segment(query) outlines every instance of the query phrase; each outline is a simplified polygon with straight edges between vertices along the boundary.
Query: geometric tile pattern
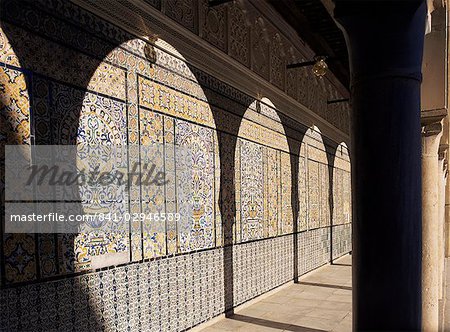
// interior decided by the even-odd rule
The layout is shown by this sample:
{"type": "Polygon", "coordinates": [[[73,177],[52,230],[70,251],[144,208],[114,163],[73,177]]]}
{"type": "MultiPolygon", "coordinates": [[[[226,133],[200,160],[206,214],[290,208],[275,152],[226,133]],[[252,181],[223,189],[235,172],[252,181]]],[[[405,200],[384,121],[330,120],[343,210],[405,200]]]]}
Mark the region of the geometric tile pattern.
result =
{"type": "Polygon", "coordinates": [[[326,227],[330,226],[331,221],[330,220],[330,193],[329,188],[330,190],[329,181],[330,181],[329,174],[329,168],[327,164],[320,164],[319,168],[320,180],[319,186],[320,190],[320,227],[326,227]]]}
{"type": "Polygon", "coordinates": [[[281,208],[282,212],[281,215],[282,219],[281,228],[280,234],[285,234],[292,233],[293,229],[293,222],[292,199],[292,175],[290,154],[281,152],[281,156],[280,160],[281,164],[281,208]]]}
{"type": "MultiPolygon", "coordinates": [[[[4,165],[5,147],[6,144],[30,144],[30,117],[29,113],[30,103],[27,88],[26,76],[22,71],[0,67],[0,109],[1,113],[0,118],[0,125],[1,129],[0,136],[0,155],[1,164],[4,165]]],[[[37,272],[36,267],[37,267],[35,254],[36,248],[35,238],[33,234],[2,234],[3,242],[4,265],[1,270],[4,270],[5,282],[22,281],[32,280],[36,278],[37,272]]],[[[1,199],[4,200],[4,170],[1,166],[1,177],[0,181],[1,193],[1,199]]],[[[2,212],[1,221],[3,222],[4,215],[2,212]]]]}
{"type": "MultiPolygon", "coordinates": [[[[5,330],[12,331],[28,330],[41,331],[72,329],[75,323],[79,330],[117,330],[180,331],[196,325],[224,312],[224,281],[223,248],[134,264],[69,278],[0,290],[1,303],[0,324],[5,330]]],[[[293,236],[289,235],[235,245],[233,252],[233,262],[234,304],[238,305],[291,280],[293,276],[293,236]]],[[[329,248],[330,235],[328,227],[300,233],[298,238],[299,254],[298,270],[300,275],[312,270],[328,262],[330,257],[329,248]]],[[[344,254],[350,249],[342,236],[348,236],[348,226],[343,230],[334,230],[335,235],[342,238],[341,244],[348,246],[336,246],[335,258],[344,254]]]]}
{"type": "Polygon", "coordinates": [[[321,192],[320,183],[320,179],[319,168],[320,164],[316,161],[308,159],[307,170],[308,168],[308,217],[308,229],[314,229],[320,227],[320,190],[321,192]]]}
{"type": "MultiPolygon", "coordinates": [[[[151,65],[146,59],[147,43],[65,1],[39,1],[39,5],[49,7],[44,12],[24,1],[20,11],[12,11],[0,30],[0,104],[2,127],[9,131],[0,133],[0,148],[6,143],[30,144],[30,123],[35,135],[35,144],[71,144],[94,141],[103,144],[131,144],[144,146],[160,142],[166,147],[150,155],[131,153],[130,160],[163,162],[170,183],[154,191],[132,186],[123,208],[132,212],[181,212],[182,220],[129,225],[135,231],[132,236],[118,234],[38,235],[2,234],[1,286],[0,325],[4,330],[71,330],[74,325],[80,330],[124,330],[177,331],[187,329],[222,313],[225,308],[224,282],[233,282],[233,305],[240,304],[292,279],[294,271],[293,198],[298,197],[298,272],[303,274],[329,261],[331,247],[335,258],[351,250],[351,201],[349,159],[341,156],[340,164],[330,172],[323,143],[318,133],[308,133],[301,151],[290,151],[284,129],[288,124],[292,132],[302,125],[276,111],[273,105],[253,101],[251,97],[192,66],[160,45],[154,46],[158,61],[151,65]],[[191,148],[192,179],[180,178],[175,160],[177,146],[191,148]],[[232,247],[232,262],[224,261],[222,233],[233,222],[235,243],[232,247]],[[194,188],[188,198],[193,208],[192,213],[183,213],[176,187],[187,183],[194,188]],[[24,71],[7,36],[14,38],[15,45],[23,45],[22,55],[28,62],[24,71]],[[101,261],[107,254],[116,257],[115,265],[93,270],[94,261],[101,261]],[[221,195],[221,186],[235,191],[235,207],[221,195]],[[294,179],[290,160],[298,161],[298,179],[294,179]],[[221,179],[222,166],[230,168],[232,176],[221,179]],[[332,189],[334,209],[330,210],[329,185],[332,189]],[[227,206],[227,219],[221,216],[220,206],[227,206]],[[232,147],[219,146],[219,137],[227,137],[224,144],[232,147]],[[298,182],[298,193],[293,193],[293,180],[298,182]],[[332,233],[330,227],[330,215],[334,217],[332,233]],[[90,271],[74,276],[75,271],[90,271]],[[74,59],[69,66],[64,59],[74,59]],[[237,110],[247,109],[244,115],[237,110]]],[[[234,58],[248,66],[260,61],[255,70],[281,87],[286,83],[269,68],[272,63],[281,68],[282,56],[273,57],[265,38],[253,40],[241,10],[208,9],[202,1],[200,11],[191,9],[196,0],[150,1],[157,8],[164,7],[167,15],[223,50],[230,49],[234,58]],[[242,16],[230,18],[245,24],[231,28],[233,39],[230,46],[226,42],[227,12],[242,16]],[[262,52],[258,55],[250,50],[251,45],[262,52]],[[218,23],[214,30],[205,20],[218,23]]],[[[261,19],[255,21],[262,37],[266,32],[261,19]]],[[[118,209],[98,203],[87,208],[118,209]]]]}
{"type": "Polygon", "coordinates": [[[264,183],[266,183],[265,190],[265,197],[267,197],[265,207],[265,214],[264,218],[267,222],[264,237],[272,237],[277,235],[281,216],[278,210],[282,198],[280,188],[280,166],[279,161],[280,152],[274,149],[266,148],[266,153],[264,167],[264,183]]]}
{"type": "Polygon", "coordinates": [[[350,223],[341,225],[333,226],[332,238],[333,244],[333,259],[337,258],[347,253],[352,250],[352,240],[351,242],[352,237],[351,232],[352,234],[352,224],[350,223]]]}
{"type": "MultiPolygon", "coordinates": [[[[44,110],[51,121],[45,121],[45,117],[37,116],[39,127],[36,128],[40,142],[71,144],[84,141],[116,144],[137,142],[144,146],[155,142],[196,147],[193,168],[195,173],[193,186],[198,189],[189,199],[194,207],[192,215],[179,223],[143,223],[142,234],[136,239],[112,234],[105,237],[85,234],[39,237],[39,259],[43,264],[40,273],[42,277],[91,269],[91,257],[132,251],[132,257],[151,258],[215,247],[220,240],[221,222],[219,210],[220,176],[215,120],[225,115],[232,116],[231,100],[236,98],[236,90],[227,99],[220,95],[223,108],[217,110],[215,118],[191,70],[180,60],[161,49],[156,50],[160,61],[153,67],[141,59],[145,42],[130,40],[109,53],[107,59],[96,64],[86,92],[67,83],[81,84],[80,68],[74,66],[60,70],[41,58],[53,59],[54,55],[43,53],[42,57],[30,56],[30,65],[36,77],[32,103],[38,111],[44,110]],[[82,101],[81,111],[76,104],[77,99],[82,101]],[[53,264],[58,259],[60,266],[53,264]]],[[[238,139],[236,171],[237,210],[236,241],[242,242],[291,233],[293,228],[291,159],[280,117],[269,100],[252,103],[244,116],[239,133],[244,139],[238,139]]],[[[328,202],[328,170],[322,159],[316,158],[318,148],[314,147],[312,155],[300,159],[299,204],[299,231],[327,226],[330,214],[328,202]]],[[[158,192],[140,192],[131,187],[129,212],[172,211],[178,209],[175,186],[183,180],[176,178],[176,167],[169,168],[174,156],[168,156],[166,151],[160,151],[167,168],[168,176],[172,172],[174,187],[161,188],[158,192]]],[[[38,24],[35,28],[41,33],[35,39],[19,28],[7,25],[9,35],[29,43],[39,42],[52,48],[62,58],[69,58],[74,50],[44,38],[50,37],[61,38],[38,24]]],[[[337,223],[343,223],[350,215],[348,176],[337,170],[334,178],[336,202],[333,215],[337,223]]],[[[1,59],[8,65],[20,65],[6,36],[2,30],[1,59]]],[[[78,48],[87,47],[79,62],[87,65],[94,61],[87,54],[97,55],[98,50],[94,46],[77,44],[78,48]]],[[[29,246],[30,254],[25,254],[24,246],[14,242],[12,246],[23,252],[23,262],[35,263],[36,249],[29,246]]],[[[3,69],[10,77],[8,87],[16,86],[14,80],[25,82],[19,71],[14,69],[3,69]]],[[[19,112],[9,111],[8,115],[27,113],[29,107],[22,102],[15,104],[19,112]]],[[[7,282],[36,278],[37,272],[34,267],[28,277],[17,275],[7,282]]],[[[89,39],[95,37],[76,30],[72,25],[71,35],[80,34],[89,39]]],[[[49,17],[54,24],[68,25],[65,21],[49,17]]],[[[18,91],[27,98],[25,84],[18,91]]],[[[27,121],[21,121],[20,127],[27,128],[27,121]]],[[[220,97],[210,90],[211,99],[220,97]]],[[[210,86],[220,90],[216,82],[210,86]]],[[[4,252],[12,255],[12,248],[4,252]]],[[[79,43],[74,39],[69,39],[73,44],[79,43]]],[[[11,130],[19,134],[24,130],[11,130]]],[[[20,21],[24,26],[30,22],[20,21]]]]}
{"type": "Polygon", "coordinates": [[[298,249],[299,251],[298,272],[300,276],[316,268],[329,262],[330,260],[330,228],[318,228],[298,234],[298,249]]]}
{"type": "Polygon", "coordinates": [[[260,241],[245,243],[235,246],[233,254],[234,305],[240,304],[268,291],[276,286],[292,280],[293,274],[293,244],[292,235],[273,238],[260,241]]]}
{"type": "Polygon", "coordinates": [[[348,223],[351,221],[351,176],[349,171],[337,168],[334,168],[334,172],[333,181],[334,183],[333,188],[334,206],[333,221],[333,225],[336,225],[348,223]]]}
{"type": "MultiPolygon", "coordinates": [[[[215,194],[214,187],[215,176],[214,169],[215,165],[214,160],[214,145],[217,139],[211,129],[203,127],[183,121],[176,120],[175,131],[175,147],[188,148],[192,155],[191,157],[192,179],[176,178],[176,184],[178,187],[183,186],[187,183],[191,183],[192,189],[185,191],[189,194],[186,198],[193,212],[182,210],[176,211],[181,214],[181,218],[178,227],[179,242],[180,252],[186,252],[200,249],[211,248],[215,246],[214,220],[214,213],[215,209],[214,198],[215,194]]],[[[181,206],[179,201],[177,206],[181,206]]]]}
{"type": "Polygon", "coordinates": [[[299,155],[298,182],[298,194],[299,202],[298,225],[298,231],[303,231],[307,229],[308,211],[307,177],[306,161],[306,157],[299,155]]]}
{"type": "Polygon", "coordinates": [[[75,325],[79,331],[113,330],[180,331],[212,318],[223,312],[223,267],[220,260],[222,253],[221,249],[213,250],[146,262],[55,281],[0,290],[1,294],[1,309],[0,324],[6,331],[18,331],[31,330],[35,331],[72,330],[75,325]]]}
{"type": "Polygon", "coordinates": [[[240,179],[241,215],[241,238],[243,242],[250,240],[262,238],[264,229],[263,220],[264,198],[263,193],[264,184],[263,181],[263,146],[246,140],[239,140],[240,146],[240,179]]]}

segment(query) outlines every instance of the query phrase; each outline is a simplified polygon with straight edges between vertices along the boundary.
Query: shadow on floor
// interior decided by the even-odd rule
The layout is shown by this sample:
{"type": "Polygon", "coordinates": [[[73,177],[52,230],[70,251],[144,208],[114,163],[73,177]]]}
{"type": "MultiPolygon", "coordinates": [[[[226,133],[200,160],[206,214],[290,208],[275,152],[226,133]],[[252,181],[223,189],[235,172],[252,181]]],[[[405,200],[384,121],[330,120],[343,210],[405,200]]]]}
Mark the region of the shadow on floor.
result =
{"type": "Polygon", "coordinates": [[[257,318],[238,314],[234,314],[233,316],[229,317],[231,319],[248,323],[281,330],[285,331],[306,332],[324,332],[324,330],[317,329],[311,328],[295,325],[284,323],[257,318]]]}
{"type": "Polygon", "coordinates": [[[352,287],[347,286],[335,285],[331,284],[315,283],[303,281],[301,281],[297,284],[304,285],[315,286],[322,287],[339,289],[348,290],[352,291],[352,287]]]}
{"type": "Polygon", "coordinates": [[[350,267],[353,265],[349,264],[339,263],[333,263],[335,262],[331,263],[331,265],[338,266],[346,266],[350,267]]]}

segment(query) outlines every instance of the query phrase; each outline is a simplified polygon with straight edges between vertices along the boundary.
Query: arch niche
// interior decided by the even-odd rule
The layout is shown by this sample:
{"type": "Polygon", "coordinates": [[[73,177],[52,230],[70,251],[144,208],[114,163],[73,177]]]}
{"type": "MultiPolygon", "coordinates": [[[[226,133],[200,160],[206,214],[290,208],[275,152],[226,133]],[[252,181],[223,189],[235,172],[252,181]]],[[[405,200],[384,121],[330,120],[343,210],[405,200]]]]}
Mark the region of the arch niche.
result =
{"type": "MultiPolygon", "coordinates": [[[[100,84],[101,80],[95,80],[96,77],[109,76],[107,85],[120,86],[126,99],[126,108],[123,115],[116,109],[100,105],[95,115],[90,110],[86,98],[80,116],[78,132],[78,140],[89,123],[105,121],[97,116],[101,114],[110,121],[116,121],[114,132],[107,136],[130,145],[129,154],[129,165],[139,164],[143,173],[146,165],[156,165],[156,169],[164,170],[167,183],[163,186],[130,186],[130,205],[123,209],[132,212],[140,212],[146,215],[157,213],[166,213],[166,221],[161,218],[131,224],[131,234],[128,245],[132,260],[162,256],[221,246],[221,223],[218,203],[219,195],[220,173],[218,147],[218,141],[214,119],[206,96],[183,56],[176,48],[161,39],[154,40],[150,43],[140,39],[135,39],[126,42],[112,51],[107,57],[111,61],[127,68],[126,84],[116,84],[122,77],[106,72],[99,66],[89,85],[100,84]],[[150,56],[156,59],[155,63],[146,60],[150,56]]],[[[122,247],[126,250],[126,238],[122,247]]]]}
{"type": "Polygon", "coordinates": [[[310,230],[330,226],[330,211],[329,194],[330,196],[329,171],[327,154],[320,129],[316,126],[312,126],[307,130],[303,139],[300,151],[298,183],[299,193],[299,210],[298,231],[310,230]]]}
{"type": "Polygon", "coordinates": [[[237,212],[235,230],[235,242],[242,242],[290,233],[293,231],[293,216],[291,202],[292,189],[291,178],[291,168],[289,148],[284,129],[274,104],[268,98],[263,98],[252,103],[245,113],[240,126],[236,148],[235,160],[236,180],[236,198],[237,212]]]}

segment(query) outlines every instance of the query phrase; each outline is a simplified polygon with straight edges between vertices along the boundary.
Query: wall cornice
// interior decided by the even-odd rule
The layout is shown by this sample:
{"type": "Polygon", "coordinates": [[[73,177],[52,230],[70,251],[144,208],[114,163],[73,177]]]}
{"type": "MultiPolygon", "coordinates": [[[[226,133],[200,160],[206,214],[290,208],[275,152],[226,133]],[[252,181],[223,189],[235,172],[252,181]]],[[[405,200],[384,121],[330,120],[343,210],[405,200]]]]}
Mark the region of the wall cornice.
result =
{"type": "MultiPolygon", "coordinates": [[[[188,63],[255,98],[262,96],[269,98],[275,105],[278,110],[286,115],[307,126],[315,125],[321,129],[323,135],[336,142],[345,142],[349,145],[349,135],[327,121],[320,116],[250,69],[184,27],[147,3],[141,0],[117,1],[71,0],[87,10],[137,36],[147,39],[149,35],[155,34],[169,43],[181,53],[188,63]]],[[[297,43],[301,43],[300,37],[293,35],[286,26],[288,33],[288,38],[297,43]]],[[[258,4],[267,15],[274,15],[266,5],[258,4]]],[[[281,24],[282,20],[275,15],[276,24],[281,24]]]]}
{"type": "MultiPolygon", "coordinates": [[[[268,2],[259,0],[248,0],[253,6],[273,24],[277,29],[283,33],[285,37],[289,40],[306,59],[311,60],[316,55],[301,38],[297,33],[282,17],[268,2]],[[298,47],[301,45],[303,47],[298,47]]],[[[331,73],[323,77],[328,81],[337,88],[344,98],[349,98],[350,96],[348,89],[344,87],[340,81],[331,73]]]]}

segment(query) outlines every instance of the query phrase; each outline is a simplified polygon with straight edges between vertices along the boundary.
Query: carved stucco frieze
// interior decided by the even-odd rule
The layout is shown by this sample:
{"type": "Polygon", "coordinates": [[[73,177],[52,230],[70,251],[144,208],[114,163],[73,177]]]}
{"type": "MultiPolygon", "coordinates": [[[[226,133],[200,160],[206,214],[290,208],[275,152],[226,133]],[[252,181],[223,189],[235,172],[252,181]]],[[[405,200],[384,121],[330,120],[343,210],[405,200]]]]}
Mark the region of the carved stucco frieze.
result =
{"type": "Polygon", "coordinates": [[[197,33],[198,29],[197,0],[164,0],[163,12],[169,17],[173,19],[191,31],[197,33]]]}
{"type": "MultiPolygon", "coordinates": [[[[348,110],[344,110],[342,105],[327,106],[327,100],[328,94],[326,85],[330,83],[320,82],[310,71],[310,67],[286,70],[287,59],[291,62],[307,61],[298,52],[291,42],[284,40],[284,36],[255,9],[249,11],[240,1],[213,7],[208,6],[207,0],[185,0],[164,0],[165,14],[194,32],[198,29],[198,35],[233,58],[251,69],[277,87],[285,91],[289,95],[340,129],[348,133],[349,123],[348,110]]],[[[338,99],[343,97],[339,94],[332,99],[338,99]]]]}
{"type": "MultiPolygon", "coordinates": [[[[232,2],[212,7],[208,6],[207,0],[124,0],[120,2],[124,6],[130,2],[134,5],[133,13],[151,21],[155,15],[151,11],[156,9],[185,28],[196,34],[213,46],[247,67],[300,103],[317,114],[337,128],[348,133],[349,123],[348,106],[338,105],[327,107],[326,102],[327,96],[326,89],[321,89],[309,67],[286,70],[286,64],[311,60],[312,56],[311,50],[300,39],[294,41],[291,34],[286,32],[286,23],[263,10],[250,1],[236,0],[232,2]]],[[[136,24],[139,19],[127,20],[125,25],[144,33],[136,24]]],[[[335,86],[336,80],[331,74],[323,79],[335,86]]],[[[334,99],[347,98],[340,91],[334,99]]],[[[102,9],[118,12],[109,4],[107,8],[102,9]]],[[[77,0],[77,2],[92,2],[87,0],[77,0]]],[[[185,35],[188,40],[192,40],[192,36],[185,35]]],[[[129,10],[133,7],[127,6],[129,10]]]]}
{"type": "Polygon", "coordinates": [[[161,9],[161,0],[143,0],[147,3],[158,9],[161,9]]]}
{"type": "Polygon", "coordinates": [[[267,80],[269,80],[269,44],[266,25],[265,21],[262,17],[258,17],[254,22],[251,41],[252,41],[251,66],[254,71],[261,76],[267,80]]]}
{"type": "Polygon", "coordinates": [[[285,55],[283,42],[280,35],[276,32],[271,39],[270,48],[270,82],[284,91],[285,69],[286,71],[285,55]]]}
{"type": "Polygon", "coordinates": [[[248,19],[245,14],[244,10],[238,6],[229,6],[229,55],[240,62],[250,68],[250,23],[248,19]]]}
{"type": "MultiPolygon", "coordinates": [[[[286,81],[285,90],[287,94],[293,98],[298,100],[299,92],[298,94],[299,69],[290,69],[285,71],[286,75],[286,81]]],[[[303,60],[298,52],[291,45],[288,49],[286,57],[286,64],[302,62],[303,60]]]]}
{"type": "Polygon", "coordinates": [[[227,52],[227,6],[216,6],[212,7],[208,6],[208,0],[199,0],[200,12],[200,36],[222,51],[227,52]]]}

